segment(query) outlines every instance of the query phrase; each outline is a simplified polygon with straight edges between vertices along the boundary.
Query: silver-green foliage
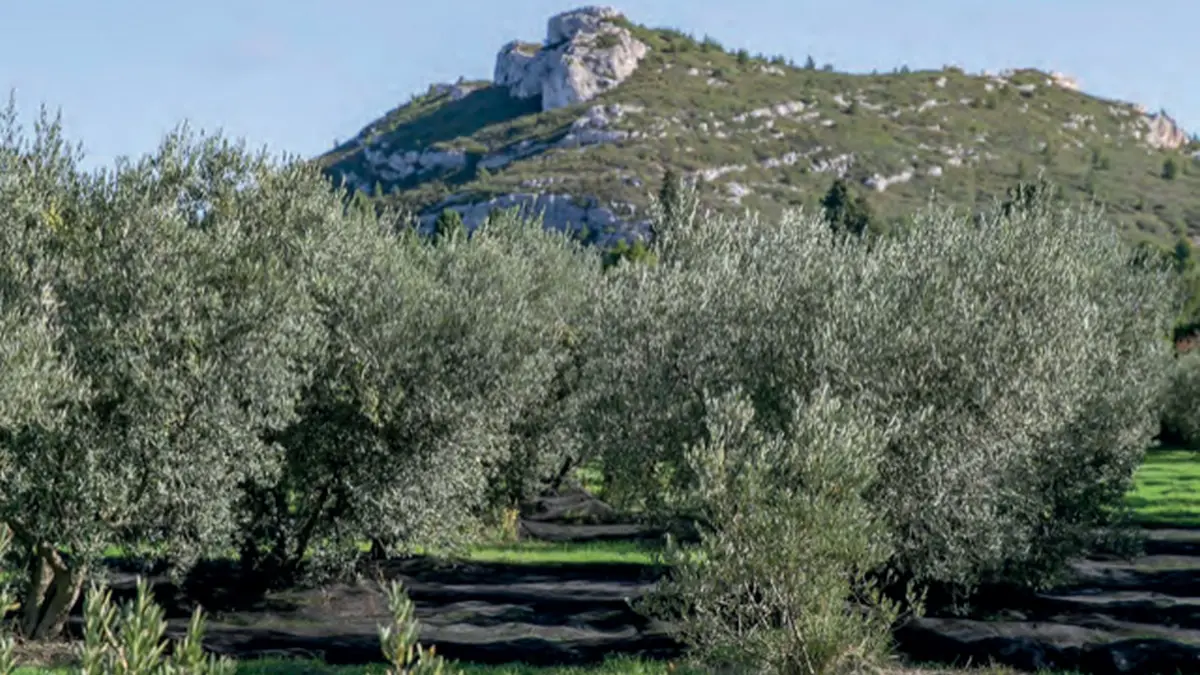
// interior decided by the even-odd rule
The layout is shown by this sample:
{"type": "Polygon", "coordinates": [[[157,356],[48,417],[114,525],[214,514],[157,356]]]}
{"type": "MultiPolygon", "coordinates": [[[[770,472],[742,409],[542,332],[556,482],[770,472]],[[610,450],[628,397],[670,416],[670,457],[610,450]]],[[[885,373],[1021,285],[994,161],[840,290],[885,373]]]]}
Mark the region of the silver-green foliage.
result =
{"type": "MultiPolygon", "coordinates": [[[[0,582],[0,675],[11,675],[16,669],[15,642],[11,627],[5,620],[9,611],[13,608],[16,598],[10,583],[6,580],[0,582]]],[[[4,525],[0,524],[0,561],[8,554],[12,538],[11,529],[4,525]]]]}
{"type": "Polygon", "coordinates": [[[1164,394],[1163,429],[1171,439],[1192,448],[1200,447],[1200,350],[1193,349],[1181,355],[1177,358],[1170,376],[1169,384],[1164,394]]]}
{"type": "Polygon", "coordinates": [[[736,390],[721,398],[707,399],[706,438],[685,452],[684,462],[696,478],[690,489],[670,495],[673,504],[701,517],[701,543],[689,547],[669,546],[666,558],[673,572],[643,609],[676,619],[683,639],[701,663],[739,665],[750,673],[859,673],[888,657],[891,625],[898,613],[863,577],[888,559],[885,527],[863,496],[874,480],[888,430],[874,428],[866,417],[821,389],[797,401],[784,433],[765,433],[754,425],[754,407],[736,390]]]}
{"type": "Polygon", "coordinates": [[[166,544],[179,563],[227,543],[235,527],[234,497],[241,482],[275,472],[281,454],[261,434],[289,422],[321,335],[309,288],[319,281],[318,253],[345,224],[344,207],[315,168],[294,162],[279,164],[217,138],[196,138],[184,130],[169,136],[155,153],[135,163],[123,162],[110,172],[82,172],[76,151],[62,141],[57,123],[43,116],[31,141],[25,141],[10,104],[0,145],[0,273],[6,305],[33,313],[17,355],[35,370],[52,371],[64,365],[85,390],[56,404],[54,425],[28,415],[8,416],[0,430],[0,518],[13,529],[18,548],[36,559],[26,586],[24,632],[36,638],[57,632],[85,581],[89,561],[109,545],[166,544]]]}
{"type": "Polygon", "coordinates": [[[419,632],[419,624],[414,617],[414,605],[405,592],[401,583],[393,580],[384,589],[392,616],[392,624],[379,627],[379,633],[383,655],[390,665],[386,675],[461,675],[461,671],[450,666],[442,657],[438,656],[434,647],[425,648],[418,642],[419,632]]]}
{"type": "Polygon", "coordinates": [[[868,242],[836,238],[822,219],[792,212],[780,220],[688,219],[665,233],[657,267],[627,266],[609,272],[608,296],[588,345],[590,404],[581,406],[583,435],[596,446],[612,479],[611,494],[655,506],[665,487],[691,485],[697,477],[684,458],[686,449],[705,439],[706,394],[740,387],[755,408],[755,424],[765,432],[782,432],[795,411],[792,395],[828,387],[833,396],[855,404],[873,425],[897,425],[885,445],[868,498],[888,524],[896,567],[916,578],[968,585],[990,575],[1038,576],[1075,551],[1091,528],[1112,515],[1153,432],[1155,401],[1167,359],[1163,339],[1170,322],[1170,291],[1164,275],[1129,265],[1129,250],[1101,212],[1036,205],[1007,217],[967,218],[941,208],[922,212],[908,234],[868,242]]]}
{"type": "Polygon", "coordinates": [[[278,437],[288,450],[287,469],[275,482],[254,487],[259,497],[247,511],[247,531],[259,541],[286,541],[286,550],[271,552],[292,572],[305,550],[313,546],[329,562],[348,562],[333,554],[354,550],[354,541],[369,537],[403,547],[453,544],[476,524],[490,486],[502,471],[510,481],[535,480],[558,450],[546,437],[555,426],[527,424],[550,394],[558,372],[570,356],[563,339],[582,313],[600,275],[599,259],[566,238],[510,214],[495,217],[468,239],[463,232],[451,232],[430,242],[409,231],[396,236],[362,231],[328,254],[346,262],[323,279],[315,299],[326,330],[324,350],[316,363],[318,376],[302,398],[299,419],[278,437]],[[287,498],[293,506],[289,513],[269,508],[287,498]]]}
{"type": "Polygon", "coordinates": [[[235,660],[203,652],[204,616],[200,607],[194,611],[183,639],[176,640],[170,654],[166,655],[167,643],[165,639],[167,625],[162,608],[155,603],[145,580],[138,579],[136,599],[119,607],[112,604],[111,591],[95,586],[89,589],[84,602],[84,639],[80,649],[80,664],[76,672],[80,675],[233,675],[237,669],[235,660]]]}

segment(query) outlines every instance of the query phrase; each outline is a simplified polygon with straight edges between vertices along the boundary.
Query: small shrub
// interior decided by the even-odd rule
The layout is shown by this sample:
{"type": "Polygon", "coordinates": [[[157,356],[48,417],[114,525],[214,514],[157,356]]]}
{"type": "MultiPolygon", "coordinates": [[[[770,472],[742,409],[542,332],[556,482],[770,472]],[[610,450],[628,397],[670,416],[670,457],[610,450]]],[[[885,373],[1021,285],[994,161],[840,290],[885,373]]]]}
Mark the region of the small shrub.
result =
{"type": "Polygon", "coordinates": [[[435,237],[439,240],[450,238],[466,236],[466,228],[461,213],[455,209],[445,208],[438,216],[435,222],[434,227],[435,237]]]}
{"type": "MultiPolygon", "coordinates": [[[[203,611],[197,607],[184,638],[176,642],[170,656],[163,656],[168,645],[164,638],[167,626],[162,609],[152,599],[147,582],[138,579],[136,600],[119,608],[113,605],[110,591],[93,586],[87,594],[84,607],[85,633],[80,655],[79,675],[233,675],[237,669],[236,661],[204,652],[201,645],[204,631],[203,611]]],[[[461,675],[461,671],[450,668],[433,647],[425,648],[418,643],[419,623],[414,619],[413,605],[399,582],[393,582],[385,588],[393,623],[379,628],[381,648],[390,665],[387,675],[461,675]]],[[[7,675],[15,670],[11,640],[0,641],[0,675],[7,675]]],[[[0,551],[5,546],[7,537],[0,537],[0,551]]]]}
{"type": "Polygon", "coordinates": [[[184,639],[177,642],[169,657],[162,656],[167,646],[164,637],[167,625],[161,608],[152,601],[147,582],[139,578],[136,599],[119,609],[112,604],[110,591],[94,586],[89,589],[84,606],[85,630],[79,675],[234,675],[237,663],[227,658],[204,653],[201,646],[204,624],[202,610],[196,608],[184,639]]]}
{"type": "Polygon", "coordinates": [[[599,49],[610,49],[620,45],[620,40],[618,34],[611,32],[604,32],[597,36],[595,42],[595,46],[599,49]]]}
{"type": "Polygon", "coordinates": [[[1179,163],[1173,158],[1167,158],[1163,164],[1161,176],[1164,180],[1173,180],[1178,176],[1179,170],[1179,163]]]}
{"type": "Polygon", "coordinates": [[[461,675],[461,671],[449,667],[443,658],[437,655],[434,647],[423,648],[418,641],[419,625],[413,614],[413,605],[399,582],[394,581],[385,588],[394,623],[389,626],[381,626],[379,631],[382,650],[391,667],[387,670],[388,675],[461,675]]]}
{"type": "Polygon", "coordinates": [[[872,224],[872,215],[869,203],[863,195],[852,192],[844,179],[838,178],[833,183],[821,202],[824,214],[832,230],[839,235],[849,234],[860,237],[867,233],[872,224]]]}
{"type": "Polygon", "coordinates": [[[891,625],[898,617],[896,605],[885,600],[863,579],[866,572],[888,559],[886,528],[862,496],[873,480],[886,437],[855,410],[820,390],[801,403],[786,433],[769,435],[753,427],[754,407],[736,389],[724,398],[708,400],[708,438],[686,452],[686,469],[696,475],[694,489],[674,496],[674,506],[702,522],[700,545],[684,548],[670,542],[666,555],[673,573],[644,604],[642,610],[681,620],[679,636],[705,666],[745,666],[750,672],[788,674],[857,673],[888,658],[891,625]]]}
{"type": "Polygon", "coordinates": [[[716,52],[723,52],[724,48],[721,42],[712,36],[705,35],[700,44],[700,51],[705,52],[713,51],[716,52]]]}

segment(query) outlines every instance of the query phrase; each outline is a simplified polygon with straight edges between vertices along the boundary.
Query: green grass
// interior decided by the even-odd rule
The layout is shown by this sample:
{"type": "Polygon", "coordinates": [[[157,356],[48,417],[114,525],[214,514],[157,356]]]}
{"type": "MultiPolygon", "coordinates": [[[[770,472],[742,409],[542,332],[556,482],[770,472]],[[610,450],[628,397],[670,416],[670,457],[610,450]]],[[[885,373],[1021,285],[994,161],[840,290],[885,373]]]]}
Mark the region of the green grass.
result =
{"type": "Polygon", "coordinates": [[[1134,510],[1138,522],[1148,525],[1168,525],[1186,527],[1200,527],[1200,456],[1194,451],[1166,448],[1148,450],[1144,464],[1135,475],[1135,486],[1126,501],[1134,510]]]}
{"type": "Polygon", "coordinates": [[[498,562],[522,564],[550,564],[623,563],[650,564],[657,547],[649,543],[644,544],[633,542],[557,543],[533,541],[522,541],[509,544],[500,544],[473,548],[467,556],[468,560],[483,562],[498,562]]]}

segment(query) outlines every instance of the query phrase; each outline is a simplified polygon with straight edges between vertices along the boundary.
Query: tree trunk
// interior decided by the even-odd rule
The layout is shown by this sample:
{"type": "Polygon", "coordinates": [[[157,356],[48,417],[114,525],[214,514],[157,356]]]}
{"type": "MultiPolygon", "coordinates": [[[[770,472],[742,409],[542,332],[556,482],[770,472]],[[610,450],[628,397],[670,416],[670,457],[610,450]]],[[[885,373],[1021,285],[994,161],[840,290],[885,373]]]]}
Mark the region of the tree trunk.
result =
{"type": "Polygon", "coordinates": [[[41,611],[44,600],[52,582],[54,573],[50,563],[43,557],[34,553],[29,562],[29,573],[30,585],[23,602],[23,617],[21,627],[22,634],[27,637],[32,636],[41,619],[41,611]]]}
{"type": "Polygon", "coordinates": [[[79,599],[86,576],[85,570],[77,568],[63,573],[55,573],[54,591],[42,613],[42,618],[33,635],[33,639],[45,639],[59,637],[69,617],[69,613],[79,599]]]}
{"type": "Polygon", "coordinates": [[[56,550],[48,544],[41,544],[34,553],[30,592],[26,596],[24,611],[23,632],[28,639],[41,640],[58,637],[61,633],[71,610],[79,599],[87,573],[86,567],[80,565],[68,566],[56,550]]]}

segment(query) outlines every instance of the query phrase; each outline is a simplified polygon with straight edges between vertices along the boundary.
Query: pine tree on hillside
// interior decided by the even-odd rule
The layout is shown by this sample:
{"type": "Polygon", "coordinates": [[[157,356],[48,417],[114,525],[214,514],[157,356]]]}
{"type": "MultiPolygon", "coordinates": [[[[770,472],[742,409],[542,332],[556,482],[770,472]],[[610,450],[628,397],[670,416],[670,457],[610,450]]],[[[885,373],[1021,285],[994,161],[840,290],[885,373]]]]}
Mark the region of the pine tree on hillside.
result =
{"type": "Polygon", "coordinates": [[[659,191],[658,198],[663,210],[664,220],[671,221],[679,215],[680,203],[682,188],[682,178],[672,169],[668,168],[665,172],[662,184],[659,191]]]}
{"type": "Polygon", "coordinates": [[[1162,178],[1166,180],[1174,180],[1177,176],[1179,172],[1179,166],[1174,158],[1167,158],[1164,162],[1162,170],[1162,178]]]}
{"type": "Polygon", "coordinates": [[[826,218],[834,232],[838,234],[848,233],[861,237],[870,229],[872,215],[869,204],[862,195],[853,194],[844,179],[837,177],[821,202],[826,218]]]}

